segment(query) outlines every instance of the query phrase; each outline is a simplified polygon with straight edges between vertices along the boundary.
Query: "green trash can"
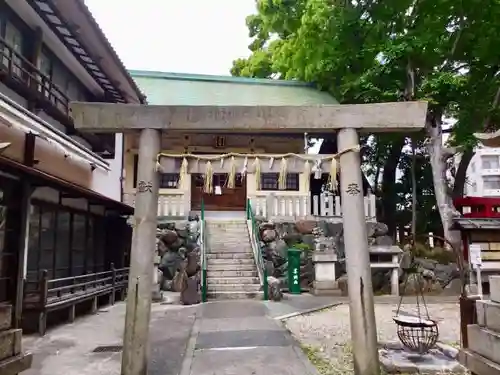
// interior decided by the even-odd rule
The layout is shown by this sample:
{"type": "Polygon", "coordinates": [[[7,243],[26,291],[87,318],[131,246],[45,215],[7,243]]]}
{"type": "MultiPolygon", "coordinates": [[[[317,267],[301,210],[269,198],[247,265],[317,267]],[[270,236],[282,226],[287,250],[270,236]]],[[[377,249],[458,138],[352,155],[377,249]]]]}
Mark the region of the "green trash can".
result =
{"type": "Polygon", "coordinates": [[[288,276],[289,292],[292,294],[301,294],[300,277],[300,263],[301,251],[291,247],[288,251],[288,276]]]}

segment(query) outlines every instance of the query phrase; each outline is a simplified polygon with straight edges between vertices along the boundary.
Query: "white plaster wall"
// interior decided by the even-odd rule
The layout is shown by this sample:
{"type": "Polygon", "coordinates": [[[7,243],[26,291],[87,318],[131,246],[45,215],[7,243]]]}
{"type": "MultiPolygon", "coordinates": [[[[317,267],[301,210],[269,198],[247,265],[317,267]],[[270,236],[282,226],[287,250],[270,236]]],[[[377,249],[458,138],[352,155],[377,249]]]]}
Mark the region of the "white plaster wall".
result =
{"type": "MultiPolygon", "coordinates": [[[[500,197],[500,189],[487,189],[484,185],[484,177],[489,176],[500,176],[500,168],[488,169],[483,168],[481,156],[495,156],[500,158],[500,148],[493,148],[483,147],[475,149],[475,154],[471,160],[467,169],[467,179],[465,189],[465,194],[469,196],[500,197]]],[[[460,159],[457,157],[456,164],[457,168],[460,160],[460,159]]]]}
{"type": "Polygon", "coordinates": [[[93,173],[91,189],[105,196],[118,201],[122,201],[121,192],[122,180],[123,158],[124,149],[123,146],[123,134],[115,134],[115,155],[114,159],[107,159],[110,165],[110,171],[106,172],[97,168],[93,173]]]}

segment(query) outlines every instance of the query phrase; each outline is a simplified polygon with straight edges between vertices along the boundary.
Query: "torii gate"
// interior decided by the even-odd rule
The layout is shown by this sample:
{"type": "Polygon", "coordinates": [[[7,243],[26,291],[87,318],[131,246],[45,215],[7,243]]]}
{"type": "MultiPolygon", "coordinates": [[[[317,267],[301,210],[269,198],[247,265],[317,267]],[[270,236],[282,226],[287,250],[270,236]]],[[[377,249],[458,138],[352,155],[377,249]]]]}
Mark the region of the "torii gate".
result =
{"type": "Polygon", "coordinates": [[[145,181],[148,188],[139,190],[136,197],[126,318],[122,366],[122,375],[147,375],[147,351],[151,305],[151,286],[153,282],[153,269],[159,189],[156,166],[157,156],[160,152],[161,132],[178,131],[189,133],[288,133],[324,134],[337,131],[341,180],[341,191],[346,259],[350,308],[351,333],[355,374],[370,375],[379,373],[377,341],[372,284],[362,190],[358,131],[367,133],[419,131],[424,128],[427,109],[427,102],[406,102],[353,105],[285,106],[155,106],[128,104],[86,103],[75,102],[70,105],[76,129],[96,133],[122,133],[139,132],[138,181],[145,181]]]}

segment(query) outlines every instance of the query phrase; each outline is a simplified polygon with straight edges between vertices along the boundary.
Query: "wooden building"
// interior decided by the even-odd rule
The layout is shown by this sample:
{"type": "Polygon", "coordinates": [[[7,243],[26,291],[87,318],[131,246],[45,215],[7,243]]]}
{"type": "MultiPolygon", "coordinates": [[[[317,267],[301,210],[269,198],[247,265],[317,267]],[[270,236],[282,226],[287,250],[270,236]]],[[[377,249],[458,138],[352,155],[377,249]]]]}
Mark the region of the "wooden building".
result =
{"type": "MultiPolygon", "coordinates": [[[[47,313],[60,310],[74,318],[75,304],[88,299],[93,308],[103,295],[116,294],[103,290],[110,287],[109,275],[120,279],[118,285],[124,285],[131,229],[126,225],[126,216],[133,212],[131,207],[121,202],[122,136],[82,134],[75,130],[69,111],[69,102],[77,100],[118,103],[143,103],[144,98],[127,72],[82,0],[0,0],[0,41],[2,52],[0,59],[0,301],[1,311],[11,314],[9,328],[18,328],[34,319],[44,333],[47,313]]],[[[12,353],[18,360],[0,357],[0,373],[16,373],[27,360],[19,353],[12,353]]]]}

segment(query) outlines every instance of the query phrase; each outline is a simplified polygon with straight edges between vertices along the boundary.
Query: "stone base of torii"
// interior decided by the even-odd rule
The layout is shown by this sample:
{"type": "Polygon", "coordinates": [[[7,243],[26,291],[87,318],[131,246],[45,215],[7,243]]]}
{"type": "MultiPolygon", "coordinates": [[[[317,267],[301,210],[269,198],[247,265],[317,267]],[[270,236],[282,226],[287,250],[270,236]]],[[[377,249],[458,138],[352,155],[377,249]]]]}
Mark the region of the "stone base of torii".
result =
{"type": "Polygon", "coordinates": [[[149,326],[153,277],[159,187],[156,164],[158,155],[161,151],[161,134],[170,131],[189,133],[246,133],[250,134],[281,133],[307,133],[311,136],[337,131],[341,180],[341,193],[346,254],[354,367],[356,375],[371,375],[379,373],[379,367],[373,294],[362,190],[362,182],[358,130],[366,133],[385,132],[407,132],[423,130],[427,111],[427,102],[407,102],[355,105],[281,106],[235,106],[227,107],[205,106],[152,106],[102,103],[77,103],[70,104],[76,129],[98,133],[139,133],[138,181],[143,181],[146,188],[137,191],[133,224],[133,234],[122,365],[122,375],[147,375],[147,370],[149,326]]]}

